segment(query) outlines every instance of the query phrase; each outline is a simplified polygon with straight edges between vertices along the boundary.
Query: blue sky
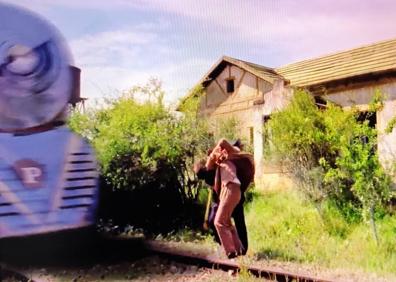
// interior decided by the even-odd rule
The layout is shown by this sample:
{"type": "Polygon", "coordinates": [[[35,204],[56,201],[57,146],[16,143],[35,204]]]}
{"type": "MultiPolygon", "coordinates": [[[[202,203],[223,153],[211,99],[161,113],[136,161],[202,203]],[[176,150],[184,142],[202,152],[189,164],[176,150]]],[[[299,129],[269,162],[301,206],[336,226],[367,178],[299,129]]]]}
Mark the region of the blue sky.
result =
{"type": "Polygon", "coordinates": [[[304,1],[280,0],[137,0],[20,0],[6,1],[29,9],[38,13],[53,23],[67,39],[73,54],[76,65],[82,69],[82,96],[89,98],[91,102],[95,99],[127,89],[136,84],[143,84],[151,77],[162,79],[168,103],[174,104],[191,88],[223,54],[271,67],[276,67],[297,61],[396,37],[395,21],[396,17],[396,1],[388,0],[348,0],[340,1],[308,0],[304,1]]]}

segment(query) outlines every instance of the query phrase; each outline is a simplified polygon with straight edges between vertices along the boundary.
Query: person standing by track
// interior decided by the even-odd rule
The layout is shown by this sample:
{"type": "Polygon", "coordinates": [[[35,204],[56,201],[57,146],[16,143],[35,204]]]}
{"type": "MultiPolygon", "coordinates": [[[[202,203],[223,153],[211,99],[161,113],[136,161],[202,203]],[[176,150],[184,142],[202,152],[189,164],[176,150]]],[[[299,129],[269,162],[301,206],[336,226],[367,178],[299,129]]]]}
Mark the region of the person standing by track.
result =
{"type": "Polygon", "coordinates": [[[205,179],[208,184],[213,186],[214,196],[218,198],[218,209],[214,219],[214,225],[221,243],[228,258],[232,258],[246,253],[248,245],[245,221],[243,212],[244,192],[254,177],[254,166],[253,159],[251,154],[241,152],[238,147],[232,145],[224,139],[221,139],[209,155],[204,168],[202,162],[194,167],[194,170],[200,179],[205,179]],[[235,221],[236,228],[232,225],[231,216],[235,221]]]}

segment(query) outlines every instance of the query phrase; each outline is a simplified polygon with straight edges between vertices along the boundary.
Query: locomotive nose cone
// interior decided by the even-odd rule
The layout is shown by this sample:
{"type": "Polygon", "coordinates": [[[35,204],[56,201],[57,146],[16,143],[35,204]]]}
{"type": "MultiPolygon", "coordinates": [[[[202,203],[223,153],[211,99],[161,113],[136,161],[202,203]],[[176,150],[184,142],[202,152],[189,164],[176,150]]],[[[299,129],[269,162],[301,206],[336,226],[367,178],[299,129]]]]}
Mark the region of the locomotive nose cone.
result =
{"type": "Polygon", "coordinates": [[[68,47],[59,32],[49,23],[37,15],[17,7],[0,3],[0,130],[5,131],[21,130],[45,124],[51,121],[64,110],[70,98],[73,87],[73,82],[71,70],[72,60],[68,47]]]}

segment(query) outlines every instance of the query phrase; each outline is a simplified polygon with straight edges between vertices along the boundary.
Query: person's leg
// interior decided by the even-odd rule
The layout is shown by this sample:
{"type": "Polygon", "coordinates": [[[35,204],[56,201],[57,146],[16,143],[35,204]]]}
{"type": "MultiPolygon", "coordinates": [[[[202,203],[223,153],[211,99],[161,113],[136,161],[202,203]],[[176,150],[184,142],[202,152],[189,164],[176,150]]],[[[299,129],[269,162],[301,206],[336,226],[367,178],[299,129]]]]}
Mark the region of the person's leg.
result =
{"type": "Polygon", "coordinates": [[[214,224],[217,230],[222,244],[227,256],[235,256],[238,251],[243,248],[241,244],[238,244],[239,240],[234,239],[237,234],[233,231],[234,227],[231,221],[231,216],[234,209],[240,200],[241,194],[240,190],[239,185],[232,183],[228,183],[226,187],[222,187],[220,195],[220,201],[214,224]]]}
{"type": "Polygon", "coordinates": [[[235,226],[232,226],[231,233],[232,233],[232,237],[234,245],[235,247],[236,245],[236,251],[237,255],[240,255],[244,253],[244,248],[239,237],[236,229],[235,226]]]}
{"type": "Polygon", "coordinates": [[[245,220],[243,204],[244,202],[244,196],[242,195],[241,199],[237,206],[235,208],[232,214],[235,223],[235,227],[238,234],[240,240],[243,246],[243,249],[242,254],[245,255],[248,249],[248,238],[246,225],[245,220]]]}
{"type": "Polygon", "coordinates": [[[215,241],[219,244],[221,245],[221,242],[217,231],[214,223],[216,214],[217,214],[218,207],[218,203],[214,202],[212,202],[210,210],[209,218],[208,219],[209,227],[212,229],[215,241]]]}

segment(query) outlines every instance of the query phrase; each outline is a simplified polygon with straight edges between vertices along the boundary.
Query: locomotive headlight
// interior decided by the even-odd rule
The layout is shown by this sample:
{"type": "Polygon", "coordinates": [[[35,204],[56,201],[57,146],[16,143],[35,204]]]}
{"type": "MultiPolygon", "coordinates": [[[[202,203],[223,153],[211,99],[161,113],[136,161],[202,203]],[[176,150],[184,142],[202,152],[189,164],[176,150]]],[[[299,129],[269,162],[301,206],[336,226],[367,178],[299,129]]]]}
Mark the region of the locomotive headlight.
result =
{"type": "Polygon", "coordinates": [[[21,75],[25,76],[30,74],[34,72],[34,70],[38,65],[39,61],[39,57],[36,52],[35,52],[30,48],[26,46],[20,45],[15,45],[10,48],[8,53],[7,60],[9,62],[6,66],[7,70],[15,75],[21,75]]]}
{"type": "Polygon", "coordinates": [[[57,29],[48,22],[37,15],[11,5],[0,3],[0,131],[7,132],[15,132],[35,127],[52,122],[64,111],[72,95],[73,87],[73,77],[70,68],[73,64],[69,48],[57,29]]]}

